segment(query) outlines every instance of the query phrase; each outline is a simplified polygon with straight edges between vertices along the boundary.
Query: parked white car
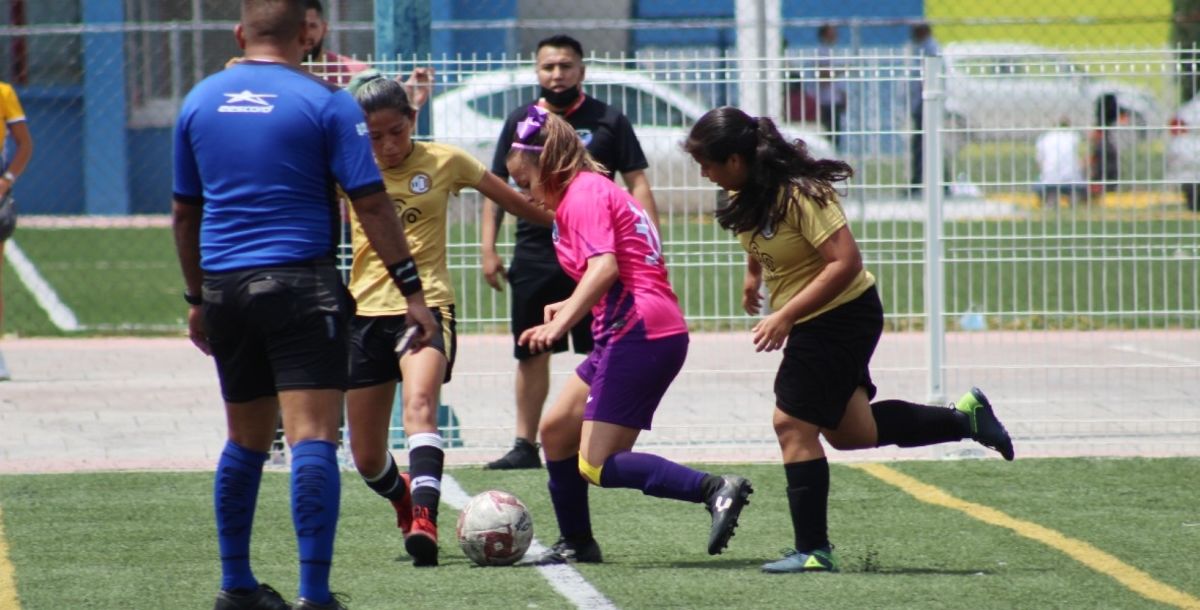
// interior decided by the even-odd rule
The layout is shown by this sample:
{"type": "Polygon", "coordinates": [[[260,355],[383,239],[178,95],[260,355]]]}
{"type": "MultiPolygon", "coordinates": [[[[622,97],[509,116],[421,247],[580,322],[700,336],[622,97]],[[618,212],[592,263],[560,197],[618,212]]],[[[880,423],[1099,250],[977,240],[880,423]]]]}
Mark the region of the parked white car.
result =
{"type": "MultiPolygon", "coordinates": [[[[1104,94],[1114,94],[1125,126],[1163,126],[1166,112],[1151,91],[1133,82],[1091,75],[1069,55],[1031,44],[992,42],[954,42],[942,47],[946,73],[945,106],[948,127],[967,128],[970,136],[980,135],[1034,138],[1042,130],[1056,126],[1064,118],[1074,128],[1096,127],[1096,106],[1104,94]]],[[[1119,134],[1134,134],[1137,130],[1123,129],[1119,134]]]]}
{"type": "Polygon", "coordinates": [[[1193,211],[1200,211],[1199,193],[1200,187],[1200,98],[1195,98],[1180,107],[1171,122],[1166,153],[1166,180],[1179,183],[1187,208],[1193,211]]]}
{"type": "MultiPolygon", "coordinates": [[[[630,121],[649,163],[647,173],[660,204],[678,205],[688,202],[712,203],[712,185],[700,178],[698,168],[680,146],[692,125],[709,109],[673,85],[657,81],[645,73],[588,67],[583,88],[588,94],[621,110],[630,121]]],[[[433,97],[432,106],[432,139],[464,148],[490,168],[497,139],[509,112],[537,98],[538,88],[535,71],[531,65],[523,68],[489,72],[468,78],[452,89],[433,97]]],[[[827,139],[793,125],[779,125],[786,137],[804,139],[815,158],[834,157],[834,148],[827,139]]]]}

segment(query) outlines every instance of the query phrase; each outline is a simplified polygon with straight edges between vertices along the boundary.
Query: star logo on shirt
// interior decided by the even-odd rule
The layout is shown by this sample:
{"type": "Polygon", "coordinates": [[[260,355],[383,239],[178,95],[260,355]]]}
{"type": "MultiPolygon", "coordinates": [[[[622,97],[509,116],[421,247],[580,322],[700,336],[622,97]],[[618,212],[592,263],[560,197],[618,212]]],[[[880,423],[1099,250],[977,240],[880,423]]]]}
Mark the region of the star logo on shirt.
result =
{"type": "Polygon", "coordinates": [[[236,93],[226,93],[222,94],[228,99],[218,108],[218,112],[225,113],[258,114],[270,114],[275,106],[267,99],[279,97],[275,94],[257,93],[246,90],[236,93]]]}
{"type": "Polygon", "coordinates": [[[267,106],[271,105],[266,98],[274,98],[279,96],[272,94],[262,94],[254,93],[248,90],[244,90],[239,93],[227,93],[223,94],[227,97],[226,104],[242,103],[246,102],[262,106],[267,106]]]}

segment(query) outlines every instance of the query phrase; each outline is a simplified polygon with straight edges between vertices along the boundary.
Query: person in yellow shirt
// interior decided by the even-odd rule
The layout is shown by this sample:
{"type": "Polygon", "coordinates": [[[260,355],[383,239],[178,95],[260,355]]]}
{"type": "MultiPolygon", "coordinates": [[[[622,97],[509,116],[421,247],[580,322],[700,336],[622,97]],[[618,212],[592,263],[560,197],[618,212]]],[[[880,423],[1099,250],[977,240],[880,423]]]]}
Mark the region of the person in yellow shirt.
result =
{"type": "Polygon", "coordinates": [[[416,113],[401,84],[370,70],[357,75],[349,88],[366,113],[368,133],[388,191],[402,220],[429,306],[442,329],[426,349],[403,351],[406,303],[369,243],[356,216],[351,216],[353,257],[348,286],[358,305],[351,342],[351,378],[347,401],[347,417],[354,464],[371,489],[392,502],[407,548],[415,566],[437,566],[437,514],[444,457],[437,422],[439,387],[450,380],[456,353],[455,298],[447,266],[447,217],[449,197],[470,186],[516,215],[540,224],[551,224],[553,214],[534,205],[528,197],[514,190],[465,151],[445,144],[413,141],[412,134],[416,113]],[[409,449],[409,472],[401,475],[388,447],[388,430],[397,381],[403,381],[404,428],[409,449]]]}
{"type": "MultiPolygon", "coordinates": [[[[0,336],[3,336],[3,321],[4,315],[2,284],[2,274],[5,244],[15,226],[16,220],[16,211],[11,198],[11,191],[18,178],[24,171],[32,155],[33,141],[28,128],[24,111],[16,93],[10,84],[0,81],[0,169],[3,173],[0,177],[0,336]],[[10,131],[16,147],[15,153],[9,157],[6,145],[10,131]]],[[[8,380],[11,376],[0,353],[0,381],[8,380]]]]}
{"type": "Polygon", "coordinates": [[[854,170],[843,161],[813,159],[802,142],[789,143],[767,117],[754,118],[731,106],[708,111],[692,128],[684,146],[699,165],[703,176],[730,192],[729,204],[715,212],[718,223],[735,233],[748,256],[742,296],[744,311],[753,316],[761,311],[760,284],[765,281],[770,294],[770,313],[753,327],[752,336],[757,351],[784,351],[774,384],[776,400],[773,423],[782,451],[795,546],[781,559],[761,566],[769,574],[837,570],[827,532],[829,469],[820,438],[841,451],[891,445],[916,447],[971,438],[999,452],[1007,461],[1014,457],[1011,439],[983,392],[974,387],[948,409],[898,400],[871,401],[877,392],[868,365],[882,332],[884,317],[873,274],[866,270],[833,184],[850,178],[854,170]]]}

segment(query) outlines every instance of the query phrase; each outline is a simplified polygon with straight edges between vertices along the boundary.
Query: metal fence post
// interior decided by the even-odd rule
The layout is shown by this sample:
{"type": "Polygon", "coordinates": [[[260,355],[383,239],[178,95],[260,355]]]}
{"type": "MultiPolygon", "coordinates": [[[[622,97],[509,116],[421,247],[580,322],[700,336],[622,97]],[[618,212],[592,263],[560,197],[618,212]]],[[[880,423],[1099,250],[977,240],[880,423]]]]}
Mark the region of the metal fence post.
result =
{"type": "Polygon", "coordinates": [[[945,93],[941,76],[942,64],[941,57],[923,57],[922,68],[922,86],[923,174],[922,179],[926,212],[925,240],[924,295],[928,344],[928,400],[934,404],[946,401],[944,363],[945,351],[944,292],[944,270],[942,262],[943,196],[941,181],[943,173],[942,135],[942,122],[945,93]]]}

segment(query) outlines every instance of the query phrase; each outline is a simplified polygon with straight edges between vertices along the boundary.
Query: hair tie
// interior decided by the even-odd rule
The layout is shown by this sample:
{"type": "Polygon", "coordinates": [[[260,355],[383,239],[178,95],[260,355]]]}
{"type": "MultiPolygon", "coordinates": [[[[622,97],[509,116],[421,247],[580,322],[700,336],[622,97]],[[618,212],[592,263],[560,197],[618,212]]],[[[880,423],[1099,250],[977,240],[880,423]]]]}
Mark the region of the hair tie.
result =
{"type": "Polygon", "coordinates": [[[531,144],[528,142],[539,133],[548,120],[549,112],[539,106],[531,105],[528,110],[527,116],[517,124],[514,143],[511,148],[533,151],[541,151],[545,147],[531,144]]]}
{"type": "Polygon", "coordinates": [[[385,79],[384,75],[379,71],[375,69],[366,69],[354,75],[350,82],[346,87],[349,92],[353,94],[366,84],[375,80],[385,79]]]}

